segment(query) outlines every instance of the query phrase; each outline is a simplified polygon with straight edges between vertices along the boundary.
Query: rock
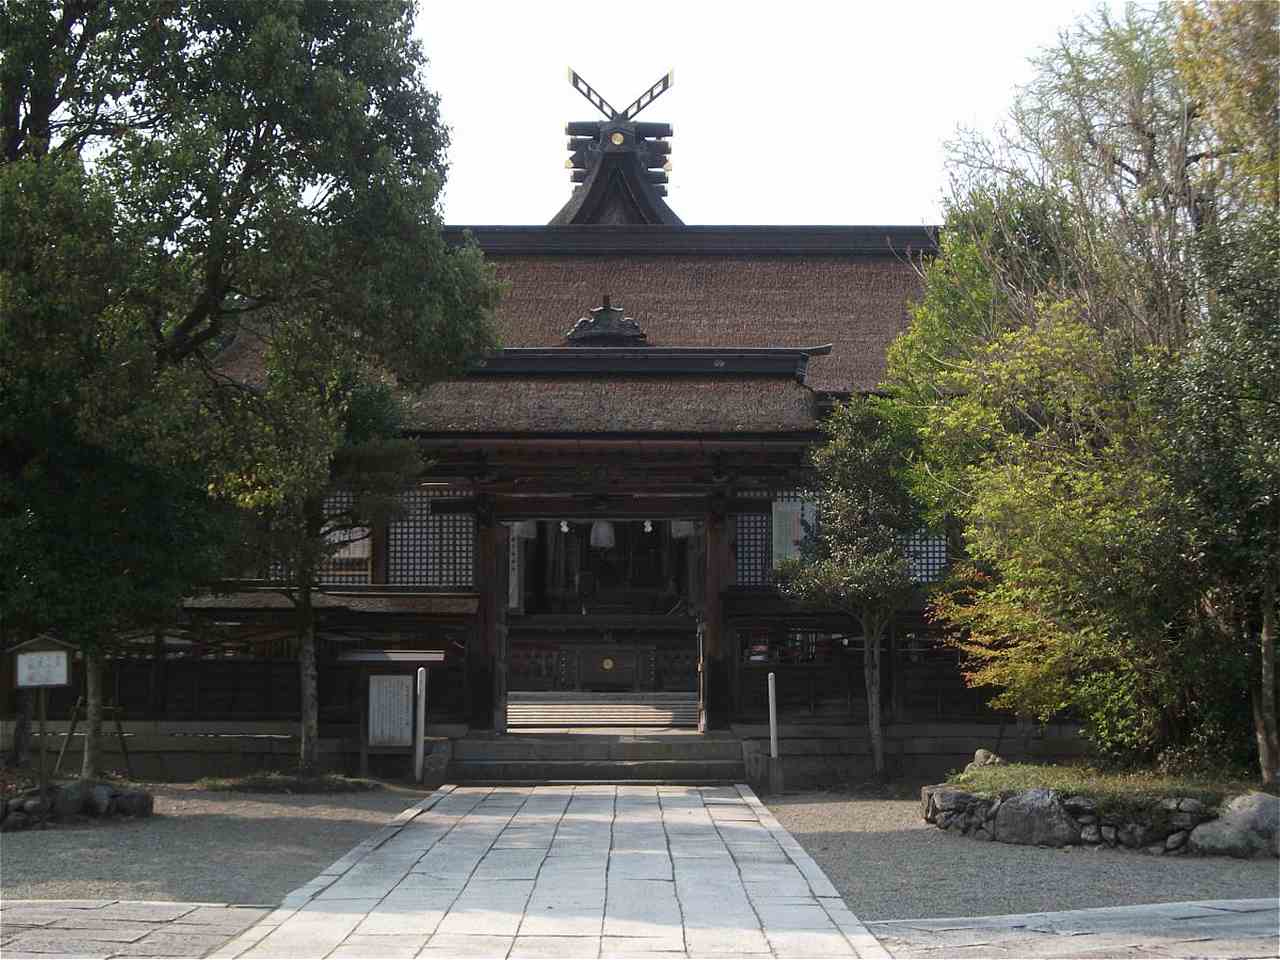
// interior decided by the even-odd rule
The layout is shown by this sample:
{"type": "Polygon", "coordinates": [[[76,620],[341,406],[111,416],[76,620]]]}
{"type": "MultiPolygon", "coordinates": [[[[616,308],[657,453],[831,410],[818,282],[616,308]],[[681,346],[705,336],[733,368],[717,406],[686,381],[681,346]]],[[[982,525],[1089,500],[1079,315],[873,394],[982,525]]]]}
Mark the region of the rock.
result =
{"type": "Polygon", "coordinates": [[[970,793],[950,788],[940,787],[934,790],[932,797],[936,809],[941,812],[962,812],[967,810],[976,802],[981,801],[978,797],[970,793]]]}
{"type": "Polygon", "coordinates": [[[1235,798],[1223,809],[1219,819],[1198,825],[1190,834],[1189,847],[1193,852],[1210,855],[1223,855],[1242,858],[1264,855],[1280,856],[1280,840],[1280,798],[1260,793],[1250,793],[1235,798]]]}
{"type": "Polygon", "coordinates": [[[972,834],[973,839],[980,841],[989,841],[993,839],[991,833],[984,827],[978,827],[972,834]]]}
{"type": "Polygon", "coordinates": [[[122,816],[147,816],[152,813],[154,801],[151,795],[142,791],[128,791],[115,796],[115,807],[116,813],[122,816]]]}
{"type": "Polygon", "coordinates": [[[1110,846],[1115,846],[1117,842],[1117,827],[1110,825],[1104,825],[1100,827],[1100,833],[1104,842],[1110,846]]]}
{"type": "Polygon", "coordinates": [[[1205,806],[1201,801],[1192,798],[1182,798],[1179,802],[1178,808],[1181,812],[1202,815],[1208,815],[1205,806]]]}
{"type": "Polygon", "coordinates": [[[1078,843],[1080,839],[1080,829],[1067,813],[1053,791],[1041,787],[1004,799],[994,820],[994,837],[1002,842],[1027,845],[1060,846],[1078,843]]]}
{"type": "Polygon", "coordinates": [[[1117,841],[1124,846],[1131,849],[1136,849],[1147,844],[1147,829],[1146,825],[1133,822],[1129,822],[1118,828],[1116,835],[1117,841]]]}
{"type": "Polygon", "coordinates": [[[1164,845],[1166,850],[1173,850],[1181,848],[1186,842],[1189,835],[1189,831],[1181,830],[1171,834],[1167,837],[1164,845]]]}
{"type": "Polygon", "coordinates": [[[994,819],[1003,801],[1001,798],[996,798],[991,804],[986,813],[986,819],[990,821],[994,819]]]}
{"type": "Polygon", "coordinates": [[[964,772],[968,773],[986,766],[999,765],[1003,765],[1005,762],[1003,758],[991,751],[984,749],[978,749],[974,755],[974,760],[965,766],[964,772]]]}
{"type": "Polygon", "coordinates": [[[1181,799],[1177,798],[1167,798],[1160,801],[1158,804],[1159,809],[1171,812],[1175,812],[1180,809],[1181,799]]]}
{"type": "Polygon", "coordinates": [[[108,816],[112,811],[114,804],[113,799],[114,791],[108,786],[104,784],[95,784],[90,788],[85,808],[87,812],[99,817],[108,816]]]}
{"type": "Polygon", "coordinates": [[[1145,852],[1152,855],[1163,855],[1165,852],[1165,847],[1164,843],[1155,843],[1145,847],[1145,852]]]}
{"type": "Polygon", "coordinates": [[[22,810],[27,814],[31,816],[39,816],[45,814],[50,808],[48,801],[39,797],[34,798],[23,801],[22,810]]]}
{"type": "Polygon", "coordinates": [[[27,827],[29,823],[29,819],[26,814],[18,810],[11,809],[7,816],[0,824],[0,832],[11,832],[23,829],[27,827]]]}
{"type": "Polygon", "coordinates": [[[88,791],[85,784],[79,781],[64,784],[54,790],[53,805],[54,814],[60,818],[67,818],[80,814],[86,805],[88,791]]]}
{"type": "Polygon", "coordinates": [[[1091,815],[1096,814],[1096,804],[1092,799],[1081,796],[1071,796],[1062,801],[1063,807],[1069,812],[1075,815],[1091,815]]]}
{"type": "Polygon", "coordinates": [[[1096,825],[1098,822],[1098,817],[1093,814],[1081,814],[1074,817],[1081,825],[1096,825]]]}
{"type": "Polygon", "coordinates": [[[933,801],[933,793],[942,787],[935,785],[927,785],[921,787],[921,817],[927,822],[935,822],[936,807],[933,801]]]}
{"type": "Polygon", "coordinates": [[[0,796],[0,823],[4,820],[8,812],[8,799],[0,796]]]}
{"type": "Polygon", "coordinates": [[[1001,765],[1005,763],[1004,759],[992,751],[981,748],[975,751],[973,763],[978,766],[1001,765]]]}
{"type": "Polygon", "coordinates": [[[1086,844],[1095,845],[1102,842],[1102,835],[1099,827],[1094,824],[1090,824],[1083,827],[1081,831],[1081,841],[1086,844]]]}

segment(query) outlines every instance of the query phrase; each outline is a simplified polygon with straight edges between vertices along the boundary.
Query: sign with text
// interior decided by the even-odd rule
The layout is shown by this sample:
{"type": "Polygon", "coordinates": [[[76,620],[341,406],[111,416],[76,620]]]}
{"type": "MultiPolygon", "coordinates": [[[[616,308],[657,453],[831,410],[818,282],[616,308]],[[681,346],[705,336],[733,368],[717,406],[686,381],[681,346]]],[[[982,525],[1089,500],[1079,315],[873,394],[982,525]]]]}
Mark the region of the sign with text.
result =
{"type": "Polygon", "coordinates": [[[69,652],[64,650],[42,650],[30,652],[17,652],[16,657],[16,687],[23,688],[69,686],[69,652]]]}
{"type": "Polygon", "coordinates": [[[413,700],[414,680],[413,675],[375,675],[369,677],[369,715],[368,742],[371,747],[411,746],[414,714],[413,700]]]}

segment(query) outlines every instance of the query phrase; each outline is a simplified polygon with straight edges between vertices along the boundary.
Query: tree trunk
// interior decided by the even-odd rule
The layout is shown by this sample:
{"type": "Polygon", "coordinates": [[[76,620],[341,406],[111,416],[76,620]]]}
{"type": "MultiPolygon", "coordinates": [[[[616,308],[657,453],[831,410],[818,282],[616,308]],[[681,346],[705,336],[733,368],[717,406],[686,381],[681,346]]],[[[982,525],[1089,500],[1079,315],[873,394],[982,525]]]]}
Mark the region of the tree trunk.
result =
{"type": "Polygon", "coordinates": [[[318,676],[315,641],[314,616],[310,586],[303,586],[298,589],[299,647],[301,721],[299,767],[302,772],[314,772],[318,767],[318,676]]]}
{"type": "Polygon", "coordinates": [[[25,766],[30,761],[31,747],[31,734],[36,694],[32,689],[19,689],[16,694],[17,707],[13,739],[13,747],[11,755],[11,765],[15,767],[25,766]]]}
{"type": "Polygon", "coordinates": [[[864,679],[868,716],[868,730],[873,762],[874,774],[877,781],[883,782],[887,779],[885,764],[884,735],[882,724],[881,697],[881,641],[885,625],[877,620],[863,619],[864,643],[864,679]]]}
{"type": "Polygon", "coordinates": [[[1260,644],[1260,685],[1254,689],[1253,709],[1261,775],[1264,784],[1276,784],[1280,770],[1280,734],[1277,729],[1276,692],[1276,590],[1274,582],[1269,580],[1264,587],[1262,601],[1262,626],[1260,644]]]}
{"type": "Polygon", "coordinates": [[[89,780],[97,777],[101,769],[101,757],[100,750],[103,713],[102,667],[100,654],[85,651],[83,658],[83,667],[85,674],[86,723],[84,729],[84,741],[81,774],[82,780],[89,780]]]}

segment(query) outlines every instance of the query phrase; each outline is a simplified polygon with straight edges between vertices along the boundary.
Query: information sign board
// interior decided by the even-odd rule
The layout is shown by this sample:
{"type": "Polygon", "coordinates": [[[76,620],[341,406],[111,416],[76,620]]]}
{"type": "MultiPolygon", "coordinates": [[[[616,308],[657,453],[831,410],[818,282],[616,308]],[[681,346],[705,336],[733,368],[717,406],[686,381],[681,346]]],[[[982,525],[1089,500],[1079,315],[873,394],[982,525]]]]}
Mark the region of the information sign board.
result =
{"type": "Polygon", "coordinates": [[[17,652],[16,657],[16,686],[20,688],[55,687],[69,685],[69,652],[65,650],[40,650],[29,652],[17,652]]]}
{"type": "Polygon", "coordinates": [[[406,747],[412,745],[414,676],[410,675],[375,675],[369,677],[369,727],[368,742],[371,747],[406,747]]]}

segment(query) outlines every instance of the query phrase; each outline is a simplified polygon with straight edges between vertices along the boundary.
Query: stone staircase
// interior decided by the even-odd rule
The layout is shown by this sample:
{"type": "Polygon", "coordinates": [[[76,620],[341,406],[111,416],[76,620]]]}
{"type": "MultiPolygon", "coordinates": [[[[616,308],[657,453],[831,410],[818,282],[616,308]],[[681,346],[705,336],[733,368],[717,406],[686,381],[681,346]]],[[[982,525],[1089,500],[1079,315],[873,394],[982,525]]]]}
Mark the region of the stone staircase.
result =
{"type": "Polygon", "coordinates": [[[629,727],[696,727],[698,720],[697,694],[692,692],[656,693],[509,692],[507,700],[507,723],[509,728],[550,728],[618,726],[629,727]]]}
{"type": "Polygon", "coordinates": [[[476,733],[454,740],[448,778],[455,783],[506,783],[663,782],[695,785],[744,782],[745,770],[741,741],[730,733],[699,734],[693,731],[599,728],[568,732],[515,732],[502,735],[476,733]]]}

